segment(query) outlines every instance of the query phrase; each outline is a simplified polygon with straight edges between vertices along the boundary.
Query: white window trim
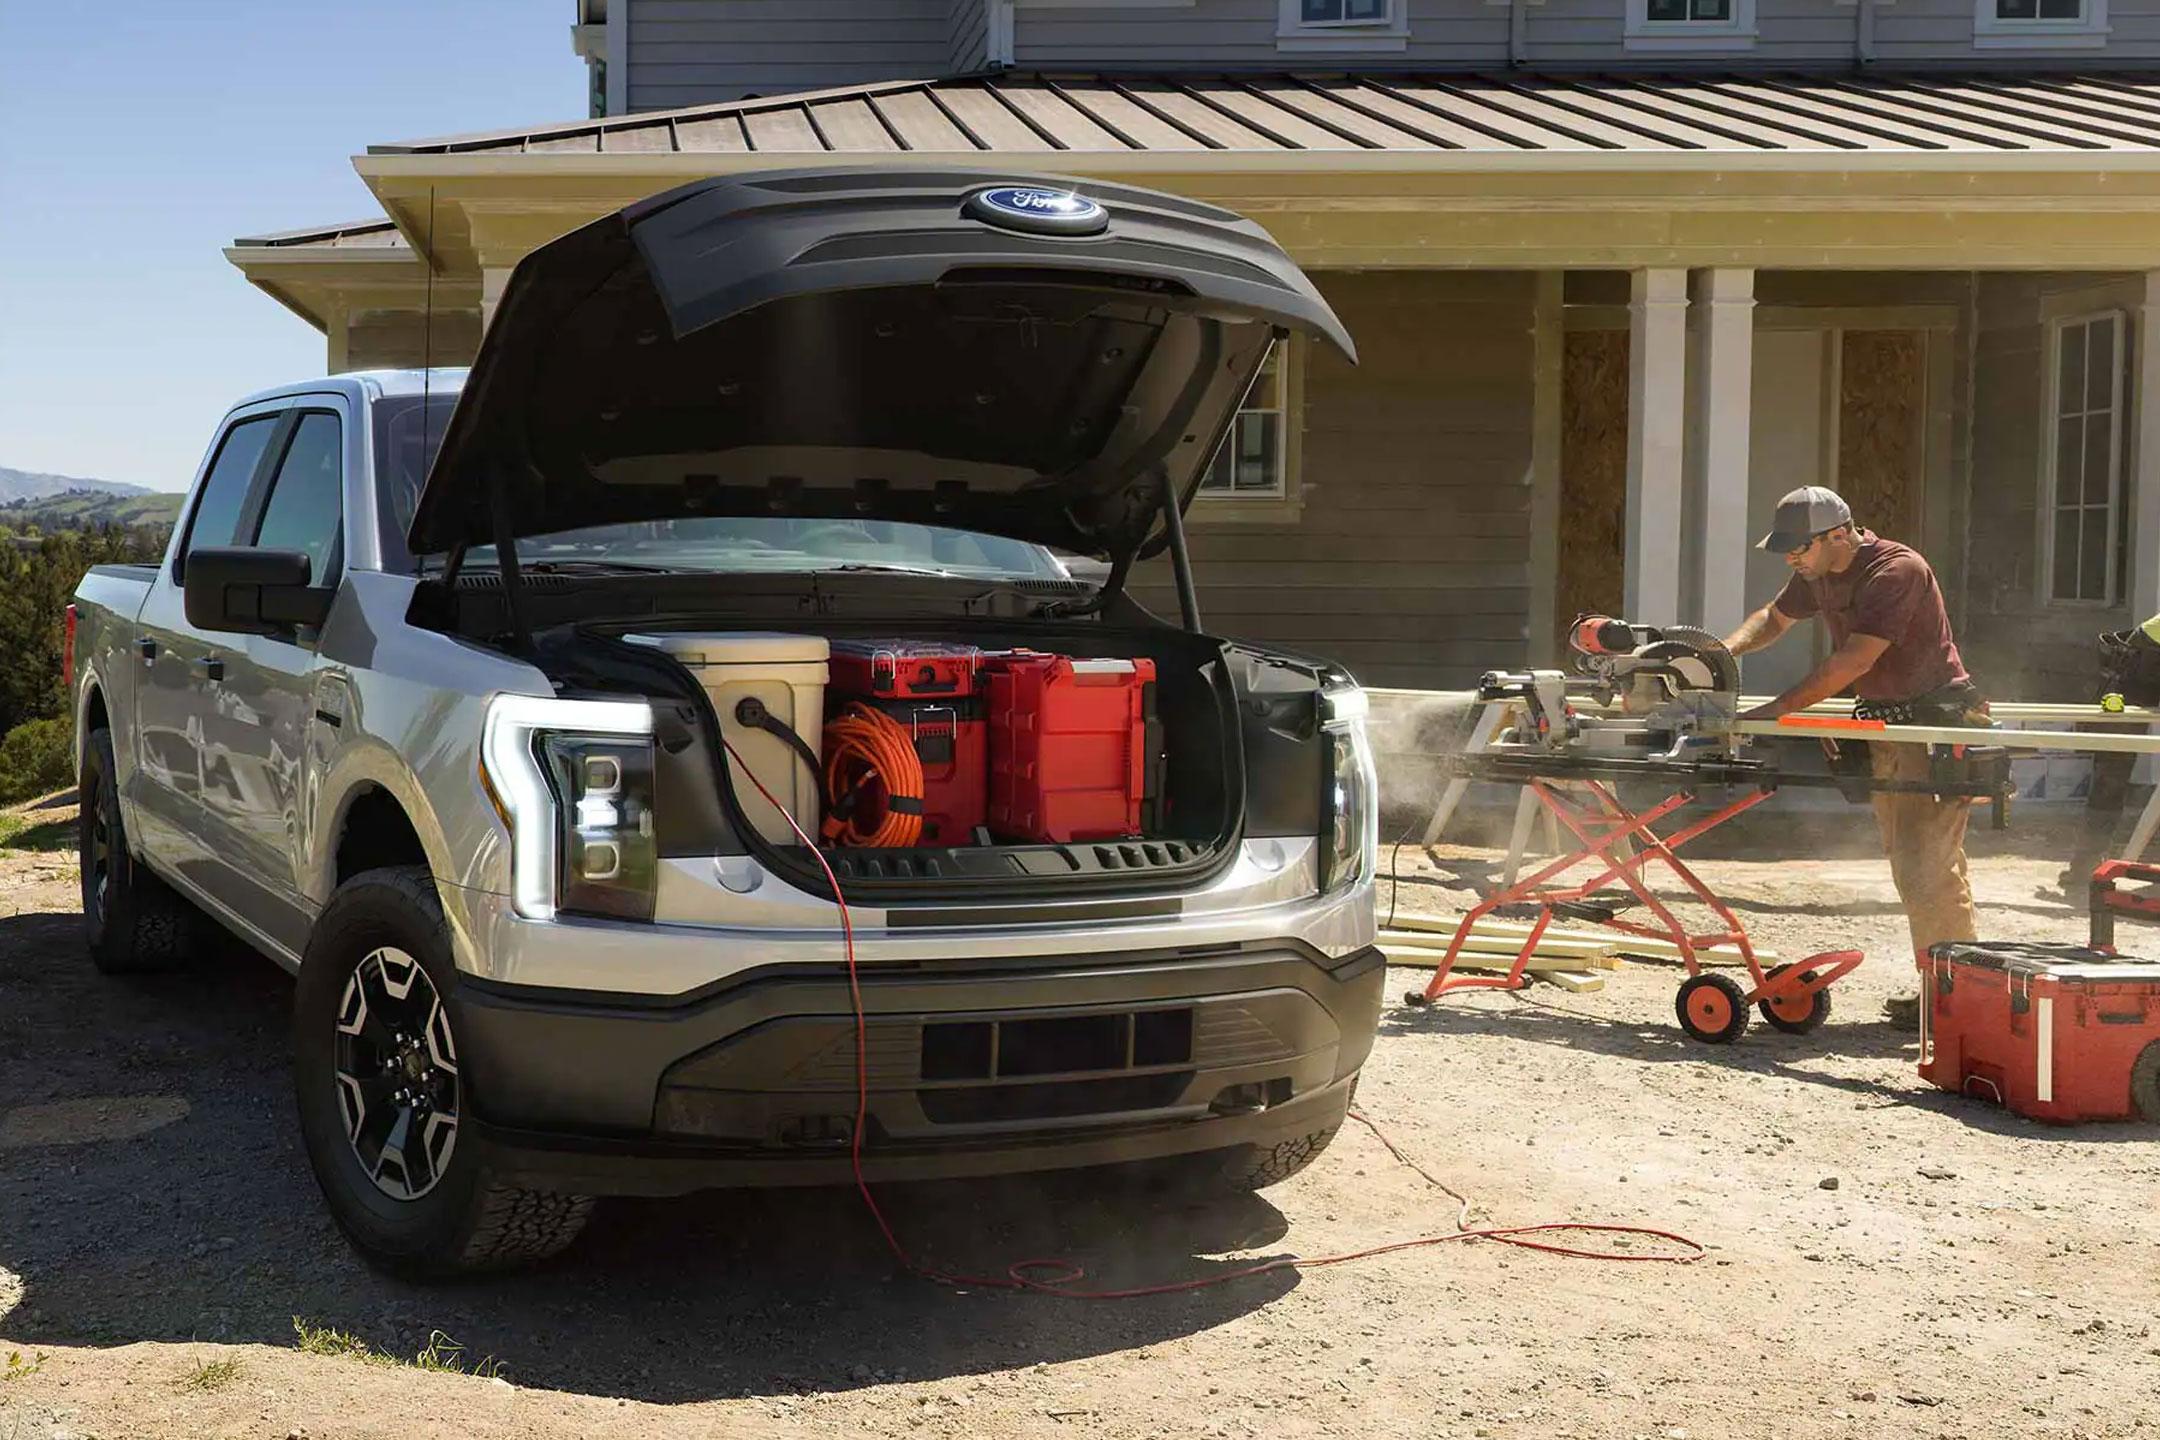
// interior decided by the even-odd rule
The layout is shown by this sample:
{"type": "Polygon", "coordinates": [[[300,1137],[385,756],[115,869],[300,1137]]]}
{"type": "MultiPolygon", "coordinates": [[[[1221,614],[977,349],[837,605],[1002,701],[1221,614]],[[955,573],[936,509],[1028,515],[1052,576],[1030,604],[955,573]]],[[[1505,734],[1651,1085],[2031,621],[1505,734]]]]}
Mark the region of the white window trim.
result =
{"type": "Polygon", "coordinates": [[[2115,609],[2120,586],[2119,555],[2125,503],[2124,486],[2128,313],[2118,308],[2107,308],[2056,317],[2047,322],[2042,358],[2045,369],[2043,415],[2045,420],[2040,469],[2038,603],[2047,608],[2066,610],[2115,609]],[[2108,506],[2108,535],[2104,551],[2107,576],[2103,598],[2062,599],[2054,597],[2054,570],[2058,443],[2056,433],[2061,421],[2061,337],[2064,330],[2108,318],[2115,319],[2113,348],[2114,392],[2112,397],[2110,462],[2114,483],[2108,506]]]}
{"type": "Polygon", "coordinates": [[[1304,340],[1295,336],[1279,343],[1277,362],[1282,421],[1281,452],[1283,494],[1259,496],[1197,490],[1189,512],[1190,522],[1197,525],[1297,525],[1302,515],[1301,469],[1304,410],[1304,340]]]}
{"type": "Polygon", "coordinates": [[[1732,0],[1730,19],[1722,21],[1653,21],[1648,18],[1648,0],[1627,0],[1624,48],[1631,51],[1680,51],[1713,52],[1742,51],[1754,48],[1757,35],[1756,0],[1732,0]]]}
{"type": "Polygon", "coordinates": [[[2015,20],[1998,17],[1996,0],[1975,0],[1974,48],[1983,49],[2057,50],[2105,48],[2110,30],[2107,10],[2108,0],[2084,0],[2085,16],[2074,20],[2050,19],[2015,20]]]}
{"type": "Polygon", "coordinates": [[[1382,20],[1307,22],[1302,19],[1301,0],[1279,0],[1277,43],[1279,53],[1399,53],[1407,50],[1409,31],[1407,0],[1388,0],[1388,15],[1382,20]]]}

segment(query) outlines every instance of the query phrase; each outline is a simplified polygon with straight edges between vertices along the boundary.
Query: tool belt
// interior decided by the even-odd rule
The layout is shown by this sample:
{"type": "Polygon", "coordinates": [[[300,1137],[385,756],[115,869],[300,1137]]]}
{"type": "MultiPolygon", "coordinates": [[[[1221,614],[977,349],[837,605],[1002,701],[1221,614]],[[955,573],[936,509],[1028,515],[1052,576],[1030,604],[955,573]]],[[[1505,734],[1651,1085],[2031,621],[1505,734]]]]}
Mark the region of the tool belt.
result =
{"type": "Polygon", "coordinates": [[[1964,726],[1976,723],[1987,724],[1987,699],[1969,679],[1941,687],[1909,700],[1860,699],[1854,703],[1854,719],[1879,721],[1889,725],[1964,726]]]}
{"type": "MultiPolygon", "coordinates": [[[[1991,745],[1931,743],[1927,745],[1928,774],[1923,781],[1882,781],[1875,779],[1866,745],[1849,742],[1828,742],[1831,770],[1841,794],[1851,803],[1864,803],[1877,793],[1929,793],[1938,796],[1963,796],[1990,800],[1994,828],[2005,828],[2010,787],[2010,758],[2006,747],[1991,745]]],[[[1879,721],[1888,725],[1989,726],[1986,697],[1968,680],[1904,701],[1860,700],[1854,706],[1855,719],[1879,721]]]]}

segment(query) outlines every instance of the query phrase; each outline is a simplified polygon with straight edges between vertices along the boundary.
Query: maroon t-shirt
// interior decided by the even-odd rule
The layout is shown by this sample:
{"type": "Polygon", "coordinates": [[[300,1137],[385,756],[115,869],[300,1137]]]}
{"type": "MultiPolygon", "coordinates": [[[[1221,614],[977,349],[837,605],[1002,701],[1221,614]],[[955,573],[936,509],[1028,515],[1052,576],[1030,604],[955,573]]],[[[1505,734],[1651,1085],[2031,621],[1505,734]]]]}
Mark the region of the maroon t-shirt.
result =
{"type": "Polygon", "coordinates": [[[1821,613],[1827,621],[1833,648],[1841,647],[1851,634],[1883,638],[1890,646],[1851,688],[1859,699],[1908,701],[1968,677],[1952,635],[1941,590],[1926,560],[1909,547],[1862,530],[1860,547],[1849,567],[1811,583],[1795,573],[1774,603],[1779,611],[1797,621],[1821,613]]]}

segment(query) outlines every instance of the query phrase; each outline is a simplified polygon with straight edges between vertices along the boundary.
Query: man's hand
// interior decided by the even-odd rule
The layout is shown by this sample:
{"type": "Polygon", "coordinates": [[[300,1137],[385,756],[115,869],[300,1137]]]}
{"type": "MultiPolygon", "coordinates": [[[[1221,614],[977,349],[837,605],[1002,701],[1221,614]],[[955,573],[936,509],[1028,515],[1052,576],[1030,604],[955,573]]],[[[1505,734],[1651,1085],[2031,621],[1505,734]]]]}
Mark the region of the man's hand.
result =
{"type": "Polygon", "coordinates": [[[1772,700],[1742,712],[1735,718],[1745,721],[1773,721],[1786,712],[1777,700],[1772,700]]]}

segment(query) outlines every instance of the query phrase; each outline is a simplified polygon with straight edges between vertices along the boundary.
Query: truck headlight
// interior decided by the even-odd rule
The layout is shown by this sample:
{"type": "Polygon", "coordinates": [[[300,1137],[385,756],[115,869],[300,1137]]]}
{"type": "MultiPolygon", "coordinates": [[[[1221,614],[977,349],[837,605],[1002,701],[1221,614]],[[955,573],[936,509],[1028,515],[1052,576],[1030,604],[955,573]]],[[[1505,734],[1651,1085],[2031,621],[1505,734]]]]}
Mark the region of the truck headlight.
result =
{"type": "Polygon", "coordinates": [[[481,752],[481,778],[511,834],[513,901],[521,917],[547,920],[559,911],[646,920],[654,914],[658,870],[653,818],[654,765],[651,709],[644,701],[572,700],[502,694],[489,704],[481,752]]]}
{"type": "Polygon", "coordinates": [[[1352,686],[1324,691],[1321,700],[1327,762],[1322,811],[1320,890],[1326,893],[1370,878],[1376,871],[1378,842],[1378,789],[1375,763],[1366,728],[1369,701],[1362,690],[1352,686]]]}

